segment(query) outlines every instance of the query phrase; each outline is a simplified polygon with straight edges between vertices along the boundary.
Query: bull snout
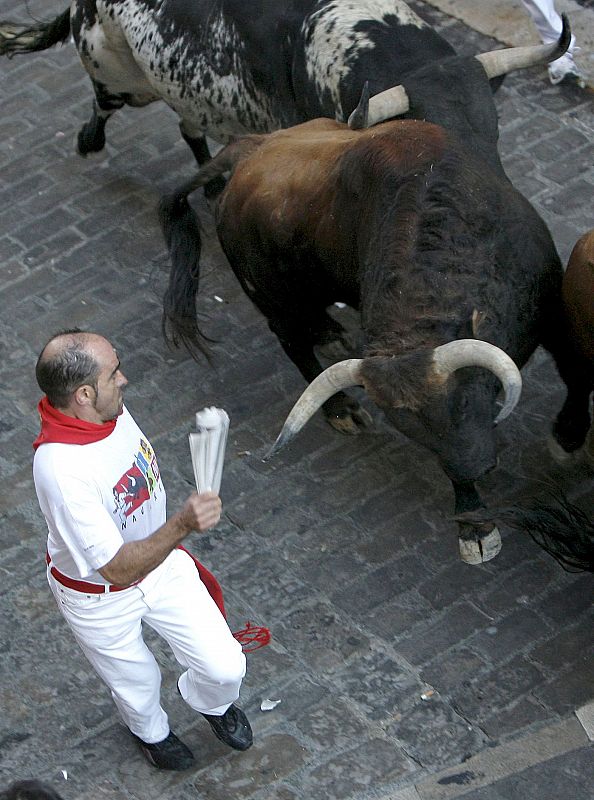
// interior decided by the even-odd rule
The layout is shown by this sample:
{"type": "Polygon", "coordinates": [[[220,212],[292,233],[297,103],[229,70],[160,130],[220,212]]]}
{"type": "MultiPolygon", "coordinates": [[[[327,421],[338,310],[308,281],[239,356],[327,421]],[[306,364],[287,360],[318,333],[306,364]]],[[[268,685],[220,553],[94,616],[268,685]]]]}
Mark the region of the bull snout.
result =
{"type": "Polygon", "coordinates": [[[475,448],[470,452],[466,453],[460,452],[452,454],[448,453],[448,457],[444,457],[440,458],[441,465],[445,473],[450,480],[454,482],[473,482],[482,478],[493,470],[498,466],[499,459],[495,451],[483,452],[479,453],[475,448]]]}

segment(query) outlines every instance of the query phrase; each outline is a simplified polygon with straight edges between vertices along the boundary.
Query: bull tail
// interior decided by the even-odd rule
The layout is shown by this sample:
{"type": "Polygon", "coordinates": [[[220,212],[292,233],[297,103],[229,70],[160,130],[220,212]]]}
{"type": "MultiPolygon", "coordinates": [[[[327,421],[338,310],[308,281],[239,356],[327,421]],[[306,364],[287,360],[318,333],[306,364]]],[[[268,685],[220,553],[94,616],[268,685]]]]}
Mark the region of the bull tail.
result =
{"type": "Polygon", "coordinates": [[[542,548],[558,561],[565,570],[571,572],[589,571],[594,573],[594,523],[578,508],[569,502],[562,493],[548,495],[545,502],[505,507],[494,510],[483,509],[456,517],[459,520],[480,522],[501,522],[516,530],[527,534],[542,548]]]}
{"type": "Polygon", "coordinates": [[[199,170],[195,177],[170,195],[162,198],[159,207],[159,218],[171,261],[171,268],[168,286],[163,302],[162,332],[167,343],[176,347],[183,345],[194,358],[200,354],[210,357],[205,342],[210,341],[199,329],[196,312],[196,299],[199,287],[200,271],[201,239],[199,222],[188,201],[189,195],[212,180],[233,169],[240,160],[258,147],[265,136],[252,135],[240,138],[227,146],[199,170]]]}
{"type": "Polygon", "coordinates": [[[19,54],[44,50],[56,45],[63,43],[70,37],[70,10],[69,8],[50,22],[43,22],[30,26],[0,20],[0,55],[6,55],[10,57],[19,54]]]}

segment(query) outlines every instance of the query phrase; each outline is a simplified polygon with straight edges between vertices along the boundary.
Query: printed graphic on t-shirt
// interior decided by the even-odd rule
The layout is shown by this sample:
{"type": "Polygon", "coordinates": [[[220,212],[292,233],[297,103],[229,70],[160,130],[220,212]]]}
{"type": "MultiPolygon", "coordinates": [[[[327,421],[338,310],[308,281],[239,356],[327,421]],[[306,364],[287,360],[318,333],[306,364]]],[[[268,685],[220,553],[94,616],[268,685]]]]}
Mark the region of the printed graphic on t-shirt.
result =
{"type": "Polygon", "coordinates": [[[143,512],[142,505],[154,495],[159,481],[159,472],[156,458],[152,449],[146,440],[141,439],[139,449],[132,465],[119,479],[113,488],[113,493],[115,504],[114,512],[118,514],[122,528],[126,527],[127,519],[139,509],[143,512]]]}

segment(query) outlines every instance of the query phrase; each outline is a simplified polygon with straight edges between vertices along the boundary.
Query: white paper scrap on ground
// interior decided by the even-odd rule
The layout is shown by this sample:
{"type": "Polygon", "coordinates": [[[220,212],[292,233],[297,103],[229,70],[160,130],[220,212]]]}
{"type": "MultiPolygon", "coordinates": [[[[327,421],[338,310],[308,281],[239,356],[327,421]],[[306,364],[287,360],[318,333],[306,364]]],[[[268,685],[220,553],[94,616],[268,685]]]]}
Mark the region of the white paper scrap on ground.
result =
{"type": "Polygon", "coordinates": [[[269,711],[274,709],[277,705],[281,703],[281,700],[263,699],[260,706],[260,711],[269,711]]]}
{"type": "Polygon", "coordinates": [[[189,432],[189,442],[197,492],[213,491],[218,494],[220,489],[229,423],[229,418],[225,410],[209,406],[196,414],[196,431],[189,432]]]}

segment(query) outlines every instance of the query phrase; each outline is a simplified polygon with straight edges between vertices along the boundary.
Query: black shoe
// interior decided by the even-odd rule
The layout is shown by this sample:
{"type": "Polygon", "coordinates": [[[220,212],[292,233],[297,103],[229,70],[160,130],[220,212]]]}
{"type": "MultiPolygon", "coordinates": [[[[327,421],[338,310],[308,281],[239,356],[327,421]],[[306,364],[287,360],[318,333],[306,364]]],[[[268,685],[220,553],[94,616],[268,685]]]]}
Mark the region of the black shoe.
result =
{"type": "Polygon", "coordinates": [[[162,742],[153,743],[147,743],[133,734],[147,760],[154,766],[160,769],[173,770],[185,770],[191,767],[194,763],[194,756],[187,746],[182,742],[178,738],[172,731],[162,742]]]}
{"type": "Polygon", "coordinates": [[[250,724],[246,716],[242,710],[233,704],[232,704],[223,715],[219,716],[204,714],[203,715],[210,725],[217,738],[232,748],[243,751],[248,749],[253,744],[253,737],[250,724]]]}

